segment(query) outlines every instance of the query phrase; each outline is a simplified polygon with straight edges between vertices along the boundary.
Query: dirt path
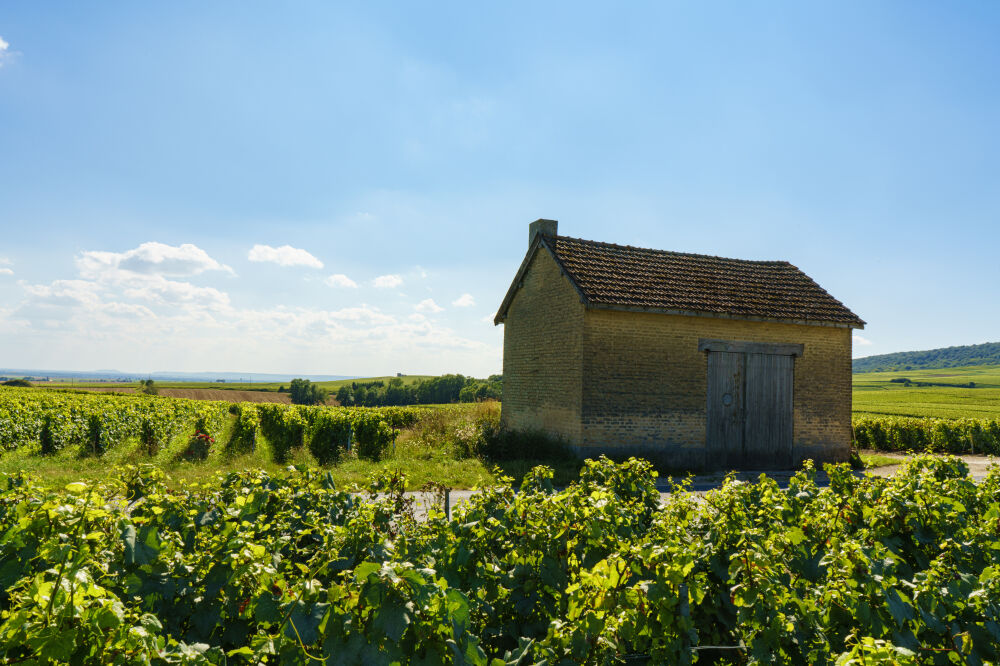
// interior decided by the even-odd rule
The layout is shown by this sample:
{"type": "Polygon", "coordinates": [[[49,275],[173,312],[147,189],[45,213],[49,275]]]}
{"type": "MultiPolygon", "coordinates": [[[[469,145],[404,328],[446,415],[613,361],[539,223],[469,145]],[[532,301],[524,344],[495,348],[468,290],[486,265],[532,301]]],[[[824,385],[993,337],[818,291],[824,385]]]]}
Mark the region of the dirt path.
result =
{"type": "MultiPolygon", "coordinates": [[[[975,455],[961,455],[959,456],[969,467],[969,476],[977,482],[985,479],[988,467],[992,464],[1000,464],[1000,460],[989,456],[975,455]]],[[[737,479],[746,482],[755,482],[762,473],[777,481],[779,487],[787,487],[789,479],[797,472],[793,470],[740,472],[735,475],[737,479]]],[[[726,475],[722,473],[693,476],[691,489],[695,494],[702,495],[710,490],[720,487],[726,475]]],[[[865,471],[873,475],[885,477],[892,476],[910,456],[899,453],[889,453],[877,451],[861,451],[867,454],[875,454],[898,459],[900,464],[874,468],[865,471]]],[[[449,495],[452,508],[469,500],[476,490],[452,490],[449,495]]],[[[417,502],[417,515],[425,515],[423,507],[431,500],[426,493],[409,493],[417,502]]],[[[671,495],[669,485],[666,479],[659,477],[657,484],[662,503],[671,495]]],[[[821,487],[828,485],[829,481],[825,473],[821,469],[817,474],[817,484],[821,487]]]]}
{"type": "MultiPolygon", "coordinates": [[[[982,481],[986,476],[988,468],[991,464],[1000,464],[1000,460],[991,456],[964,454],[957,456],[969,466],[969,476],[976,481],[982,481]]],[[[900,460],[899,464],[882,466],[867,470],[871,474],[885,477],[892,476],[910,456],[902,453],[886,452],[870,450],[862,450],[861,453],[883,456],[900,460]]]]}

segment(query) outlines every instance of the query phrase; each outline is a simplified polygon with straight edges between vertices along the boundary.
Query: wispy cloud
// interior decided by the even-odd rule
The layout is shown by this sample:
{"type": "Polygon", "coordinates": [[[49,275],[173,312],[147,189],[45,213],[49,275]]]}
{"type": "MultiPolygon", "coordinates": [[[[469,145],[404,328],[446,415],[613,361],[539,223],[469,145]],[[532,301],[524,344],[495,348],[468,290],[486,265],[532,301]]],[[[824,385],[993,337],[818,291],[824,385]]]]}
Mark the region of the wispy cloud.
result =
{"type": "Polygon", "coordinates": [[[413,307],[419,312],[424,312],[435,313],[443,311],[444,307],[439,306],[433,299],[429,298],[422,301],[413,307]]]}
{"type": "Polygon", "coordinates": [[[470,307],[475,305],[475,300],[473,296],[468,293],[463,293],[459,298],[452,302],[452,305],[459,307],[470,307]]]}
{"type": "Polygon", "coordinates": [[[228,294],[212,287],[200,287],[187,282],[167,280],[161,276],[155,276],[151,278],[125,288],[123,294],[128,297],[166,305],[175,305],[191,303],[204,307],[218,309],[229,305],[230,301],[228,294]]]}
{"type": "MultiPolygon", "coordinates": [[[[168,279],[168,277],[190,277],[209,271],[219,271],[233,273],[232,269],[209,256],[203,249],[191,244],[172,246],[156,242],[146,242],[134,249],[123,252],[85,251],[75,260],[81,279],[74,282],[87,286],[87,290],[93,294],[103,291],[111,298],[122,298],[142,301],[150,304],[177,308],[216,311],[229,306],[230,301],[228,294],[213,287],[198,286],[186,281],[168,279]]],[[[26,290],[38,297],[46,295],[45,288],[27,286],[26,290]]]]}
{"type": "Polygon", "coordinates": [[[21,283],[26,292],[32,297],[35,303],[54,306],[76,306],[81,305],[94,306],[100,303],[100,286],[93,282],[84,280],[56,280],[47,285],[36,285],[21,283]]]}
{"type": "Polygon", "coordinates": [[[2,67],[5,61],[10,58],[13,54],[9,49],[9,43],[0,36],[0,67],[2,67]]]}
{"type": "Polygon", "coordinates": [[[274,263],[284,267],[303,266],[320,269],[324,264],[317,258],[306,250],[285,245],[276,248],[267,245],[255,244],[248,254],[248,259],[252,262],[263,262],[274,263]]]}
{"type": "MultiPolygon", "coordinates": [[[[97,367],[198,369],[246,367],[249,363],[263,371],[305,371],[363,375],[426,371],[445,372],[461,369],[488,374],[500,366],[501,349],[495,340],[480,340],[486,333],[454,331],[438,319],[448,309],[425,294],[408,299],[403,292],[420,279],[410,272],[377,276],[381,288],[368,291],[385,303],[343,303],[336,308],[317,304],[290,305],[269,303],[258,293],[226,293],[221,276],[227,269],[221,261],[195,245],[168,245],[152,242],[130,248],[91,248],[74,256],[75,278],[34,283],[21,279],[21,257],[8,268],[16,273],[11,279],[0,275],[5,290],[17,289],[21,295],[0,305],[0,334],[19,340],[19,356],[27,361],[73,367],[83,362],[97,367]]],[[[374,276],[362,280],[322,271],[315,280],[331,286],[314,294],[319,302],[348,298],[375,284],[374,276]]],[[[0,269],[8,267],[0,256],[0,269]]]]}
{"type": "Polygon", "coordinates": [[[323,282],[329,286],[334,287],[357,288],[357,283],[344,274],[333,274],[326,278],[323,282]]]}
{"type": "Polygon", "coordinates": [[[5,268],[0,268],[0,275],[13,275],[14,271],[12,269],[4,267],[5,268]]]}
{"type": "MultiPolygon", "coordinates": [[[[404,316],[390,314],[373,305],[361,304],[335,310],[307,307],[283,307],[246,308],[230,302],[227,295],[208,293],[209,288],[156,278],[163,290],[156,293],[150,286],[153,278],[145,276],[146,290],[142,293],[123,284],[81,280],[64,280],[42,285],[21,284],[27,299],[11,310],[0,309],[0,331],[16,331],[25,336],[34,355],[62,365],[82,354],[90,358],[113,359],[115,364],[143,367],[151,363],[181,364],[182,368],[239,366],[251,358],[259,365],[276,369],[293,366],[324,368],[349,374],[375,374],[446,362],[438,371],[486,363],[488,368],[500,365],[500,347],[463,337],[416,311],[404,316]]],[[[431,302],[425,306],[429,313],[440,307],[431,302]]]]}
{"type": "Polygon", "coordinates": [[[173,277],[188,277],[208,271],[222,271],[233,273],[232,269],[210,257],[204,250],[192,244],[173,246],[155,242],[147,242],[131,250],[119,253],[103,251],[84,251],[77,260],[77,265],[83,277],[93,279],[114,271],[125,271],[129,273],[143,275],[157,275],[173,277]]]}
{"type": "Polygon", "coordinates": [[[855,345],[865,346],[872,345],[873,343],[859,334],[853,334],[852,339],[855,345]]]}

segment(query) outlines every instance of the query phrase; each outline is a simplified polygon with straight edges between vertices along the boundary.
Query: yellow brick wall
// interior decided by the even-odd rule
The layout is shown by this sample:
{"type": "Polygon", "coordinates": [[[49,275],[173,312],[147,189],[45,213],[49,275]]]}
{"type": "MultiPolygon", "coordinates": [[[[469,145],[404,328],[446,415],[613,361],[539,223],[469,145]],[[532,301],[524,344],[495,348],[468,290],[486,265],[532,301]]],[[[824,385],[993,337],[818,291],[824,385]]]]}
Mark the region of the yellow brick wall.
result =
{"type": "Polygon", "coordinates": [[[707,355],[697,349],[701,338],[804,344],[803,355],[795,359],[793,398],[794,411],[793,454],[796,463],[807,457],[817,460],[847,460],[851,436],[851,329],[595,309],[586,311],[583,351],[583,426],[579,446],[584,453],[641,449],[679,467],[712,467],[712,461],[705,460],[707,372],[707,355]]]}
{"type": "Polygon", "coordinates": [[[581,439],[582,351],[584,309],[577,292],[548,251],[542,248],[536,254],[523,278],[523,283],[510,304],[504,324],[503,389],[501,420],[506,426],[513,429],[541,429],[577,444],[581,439]]]}

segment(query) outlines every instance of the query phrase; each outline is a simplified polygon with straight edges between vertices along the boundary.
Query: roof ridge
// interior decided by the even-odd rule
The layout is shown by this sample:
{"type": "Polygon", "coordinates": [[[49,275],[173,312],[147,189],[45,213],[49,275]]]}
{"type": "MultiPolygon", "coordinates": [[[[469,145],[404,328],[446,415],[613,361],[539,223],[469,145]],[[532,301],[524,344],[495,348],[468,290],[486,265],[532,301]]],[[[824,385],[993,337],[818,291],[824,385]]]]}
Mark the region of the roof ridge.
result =
{"type": "MultiPolygon", "coordinates": [[[[526,261],[538,247],[544,246],[578,293],[586,307],[638,308],[644,311],[726,313],[732,316],[796,322],[827,322],[854,328],[864,328],[865,322],[797,266],[787,261],[761,261],[638,247],[552,234],[538,234],[533,241],[526,261]]],[[[501,310],[505,310],[513,293],[509,291],[501,310]]]]}
{"type": "Polygon", "coordinates": [[[744,259],[697,253],[666,250],[598,241],[562,235],[556,235],[538,234],[547,238],[567,240],[594,245],[617,248],[625,250],[639,250],[658,254],[691,257],[701,257],[711,259],[730,261],[741,263],[759,265],[788,266],[795,269],[800,270],[789,262],[784,260],[762,260],[744,259]]]}

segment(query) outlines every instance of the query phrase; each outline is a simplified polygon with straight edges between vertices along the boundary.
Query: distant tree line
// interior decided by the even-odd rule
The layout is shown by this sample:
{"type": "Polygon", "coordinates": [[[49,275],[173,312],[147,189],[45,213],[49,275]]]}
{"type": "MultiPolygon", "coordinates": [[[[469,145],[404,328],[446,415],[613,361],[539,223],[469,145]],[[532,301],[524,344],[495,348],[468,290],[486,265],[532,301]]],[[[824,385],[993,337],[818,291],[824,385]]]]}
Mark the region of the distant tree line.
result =
{"type": "Polygon", "coordinates": [[[394,378],[387,381],[355,382],[341,386],[336,395],[337,401],[344,406],[398,406],[418,404],[435,404],[492,400],[500,400],[502,392],[502,375],[492,375],[486,379],[478,379],[458,374],[450,374],[406,384],[399,378],[394,378]]]}
{"type": "MultiPolygon", "coordinates": [[[[325,404],[327,397],[327,391],[318,385],[306,379],[296,378],[291,381],[289,389],[290,399],[293,404],[308,405],[316,405],[325,404]]],[[[280,391],[285,387],[281,387],[280,391]]]]}
{"type": "Polygon", "coordinates": [[[985,365],[1000,365],[1000,342],[950,347],[924,351],[900,352],[853,359],[853,372],[902,371],[985,365]]]}
{"type": "Polygon", "coordinates": [[[938,387],[961,388],[976,388],[976,383],[972,381],[965,383],[956,384],[954,383],[936,382],[914,381],[905,377],[894,378],[889,380],[890,383],[900,383],[907,387],[938,387]]]}

